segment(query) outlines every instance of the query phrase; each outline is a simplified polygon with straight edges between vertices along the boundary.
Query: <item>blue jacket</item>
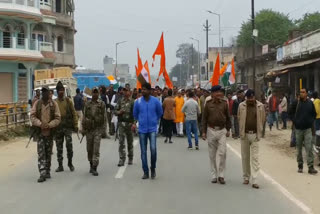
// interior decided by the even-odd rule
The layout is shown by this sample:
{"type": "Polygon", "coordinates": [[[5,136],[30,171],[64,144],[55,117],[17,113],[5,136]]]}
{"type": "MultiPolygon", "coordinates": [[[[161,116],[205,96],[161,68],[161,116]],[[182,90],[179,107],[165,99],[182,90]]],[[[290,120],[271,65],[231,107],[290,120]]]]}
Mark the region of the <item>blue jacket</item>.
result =
{"type": "Polygon", "coordinates": [[[159,120],[163,114],[163,110],[160,101],[156,98],[152,96],[151,95],[149,101],[147,101],[142,97],[135,101],[133,113],[135,119],[139,121],[139,133],[144,133],[142,134],[148,133],[157,132],[157,128],[159,120]]]}

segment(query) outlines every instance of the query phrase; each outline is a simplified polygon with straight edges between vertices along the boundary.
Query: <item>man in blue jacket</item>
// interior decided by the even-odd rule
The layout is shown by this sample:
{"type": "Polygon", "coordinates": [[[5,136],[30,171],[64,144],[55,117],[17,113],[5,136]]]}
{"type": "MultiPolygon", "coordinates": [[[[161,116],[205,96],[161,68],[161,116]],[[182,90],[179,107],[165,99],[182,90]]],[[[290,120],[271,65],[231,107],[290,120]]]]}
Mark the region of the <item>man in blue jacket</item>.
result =
{"type": "MultiPolygon", "coordinates": [[[[162,107],[160,101],[156,98],[150,95],[151,93],[151,86],[149,83],[145,83],[142,87],[142,97],[135,101],[133,113],[134,117],[139,123],[139,134],[141,154],[142,166],[144,173],[142,179],[149,179],[149,172],[147,156],[147,150],[148,138],[150,142],[151,158],[151,177],[153,180],[156,176],[156,170],[157,150],[156,143],[157,127],[159,120],[163,113],[162,107]]],[[[133,124],[133,129],[135,129],[137,125],[133,124]]]]}

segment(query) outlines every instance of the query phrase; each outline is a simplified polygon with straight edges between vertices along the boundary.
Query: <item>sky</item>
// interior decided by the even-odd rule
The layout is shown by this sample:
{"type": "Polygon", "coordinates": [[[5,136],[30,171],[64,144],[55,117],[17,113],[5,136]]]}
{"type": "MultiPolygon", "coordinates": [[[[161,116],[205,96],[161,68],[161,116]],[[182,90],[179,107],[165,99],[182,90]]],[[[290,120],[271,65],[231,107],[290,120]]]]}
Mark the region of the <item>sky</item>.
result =
{"type": "MultiPolygon", "coordinates": [[[[176,52],[179,44],[184,43],[193,43],[197,49],[197,43],[191,40],[190,37],[200,40],[200,52],[205,52],[206,42],[206,37],[203,25],[208,18],[211,29],[209,36],[209,47],[219,46],[218,31],[218,17],[206,12],[208,10],[221,14],[221,22],[222,36],[226,45],[230,44],[232,38],[237,36],[242,23],[250,19],[251,9],[251,0],[197,0],[193,1],[187,0],[103,0],[75,0],[76,7],[75,18],[77,32],[75,38],[76,64],[87,68],[96,69],[103,69],[103,57],[106,55],[115,58],[115,43],[123,41],[128,41],[118,46],[118,63],[124,63],[129,64],[131,73],[135,72],[134,66],[137,64],[137,48],[139,48],[143,63],[147,59],[150,66],[152,63],[152,55],[156,48],[162,32],[164,32],[164,37],[168,72],[177,63],[176,52]]],[[[296,19],[301,18],[303,14],[320,10],[320,0],[255,0],[255,10],[258,11],[262,9],[271,9],[288,14],[291,19],[296,19]]],[[[155,76],[158,72],[156,65],[155,68],[151,68],[151,73],[155,76]]]]}

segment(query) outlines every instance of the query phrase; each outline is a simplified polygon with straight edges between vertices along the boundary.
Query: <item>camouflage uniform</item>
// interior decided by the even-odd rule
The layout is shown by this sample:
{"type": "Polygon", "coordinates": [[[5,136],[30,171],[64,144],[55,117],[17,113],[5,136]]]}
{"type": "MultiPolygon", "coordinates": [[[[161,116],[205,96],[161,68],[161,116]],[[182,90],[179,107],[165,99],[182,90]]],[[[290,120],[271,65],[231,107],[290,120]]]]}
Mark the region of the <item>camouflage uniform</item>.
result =
{"type": "Polygon", "coordinates": [[[134,121],[133,114],[134,100],[130,98],[128,99],[124,97],[122,99],[118,101],[118,103],[116,107],[116,112],[118,116],[119,124],[119,153],[120,161],[119,165],[123,165],[126,159],[125,140],[125,138],[127,138],[128,150],[128,155],[129,161],[132,161],[133,157],[133,135],[131,129],[132,125],[134,121]],[[119,115],[120,110],[121,111],[125,112],[121,115],[119,115]]]}
{"type": "Polygon", "coordinates": [[[63,148],[64,138],[66,142],[67,155],[69,168],[72,164],[73,153],[72,136],[72,131],[78,129],[78,117],[73,104],[71,100],[69,98],[65,97],[62,99],[56,99],[57,104],[58,104],[61,115],[61,122],[56,131],[56,138],[57,158],[59,164],[59,168],[57,170],[58,171],[63,171],[63,148]],[[58,170],[60,168],[62,170],[58,170]]]}
{"type": "Polygon", "coordinates": [[[40,171],[40,176],[45,177],[49,175],[50,177],[51,161],[52,150],[53,140],[53,129],[59,125],[61,118],[59,108],[55,101],[49,100],[47,105],[44,105],[42,100],[37,100],[33,106],[31,112],[31,120],[33,128],[36,130],[37,142],[38,163],[39,173],[40,171]],[[49,129],[42,129],[40,128],[43,123],[47,123],[49,125],[49,129]]]}
{"type": "Polygon", "coordinates": [[[88,160],[93,168],[97,168],[99,164],[100,150],[100,144],[101,138],[103,131],[104,126],[105,128],[105,122],[106,108],[104,102],[100,100],[94,101],[91,100],[86,103],[84,110],[84,117],[82,122],[83,128],[84,133],[86,134],[87,146],[88,160]]]}

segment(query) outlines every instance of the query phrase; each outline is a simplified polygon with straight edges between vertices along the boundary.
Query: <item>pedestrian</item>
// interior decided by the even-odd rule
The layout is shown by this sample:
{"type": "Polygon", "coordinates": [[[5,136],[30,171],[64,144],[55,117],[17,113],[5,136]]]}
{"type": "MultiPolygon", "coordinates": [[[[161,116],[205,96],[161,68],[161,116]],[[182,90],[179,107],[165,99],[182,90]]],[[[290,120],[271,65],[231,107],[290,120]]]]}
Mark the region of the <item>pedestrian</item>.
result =
{"type": "Polygon", "coordinates": [[[105,125],[105,118],[106,110],[105,105],[103,101],[99,99],[99,92],[98,88],[92,88],[92,99],[86,103],[84,110],[83,129],[83,133],[81,134],[86,135],[88,160],[90,164],[90,172],[94,176],[98,176],[97,168],[99,164],[100,154],[100,144],[103,132],[105,125]]]}
{"type": "Polygon", "coordinates": [[[265,137],[266,125],[266,119],[268,116],[268,110],[269,106],[267,102],[266,103],[266,98],[263,94],[261,97],[261,101],[264,106],[265,114],[265,119],[263,123],[262,136],[260,137],[264,138],[265,137]]]}
{"type": "Polygon", "coordinates": [[[239,137],[239,123],[237,113],[238,115],[238,110],[240,103],[244,101],[244,91],[242,90],[238,90],[237,95],[236,94],[237,98],[238,99],[234,100],[232,108],[232,114],[234,125],[234,127],[235,133],[233,138],[236,139],[240,138],[239,137]]]}
{"type": "Polygon", "coordinates": [[[183,132],[184,114],[182,112],[182,108],[184,104],[185,101],[183,95],[182,97],[182,92],[183,91],[179,90],[177,96],[176,98],[175,96],[175,112],[176,118],[174,122],[176,123],[177,135],[177,136],[182,137],[183,137],[183,132]]]}
{"type": "Polygon", "coordinates": [[[78,87],[76,90],[76,96],[74,98],[74,107],[78,117],[78,124],[79,130],[81,133],[82,129],[82,124],[83,114],[84,102],[83,97],[80,92],[80,90],[78,87]]]}
{"type": "Polygon", "coordinates": [[[269,109],[269,113],[268,117],[270,131],[271,131],[273,126],[274,122],[276,122],[276,127],[279,131],[278,116],[279,104],[279,100],[277,96],[276,95],[275,91],[272,91],[272,93],[269,97],[268,99],[269,109]]]}
{"type": "Polygon", "coordinates": [[[285,95],[286,94],[282,94],[282,99],[280,103],[281,113],[281,117],[283,124],[282,130],[283,128],[284,130],[287,129],[287,125],[288,113],[288,106],[287,99],[285,95]]]}
{"type": "Polygon", "coordinates": [[[39,100],[41,95],[40,90],[36,90],[36,92],[35,90],[36,94],[33,100],[32,101],[32,108],[34,104],[34,103],[39,100]]]}
{"type": "MultiPolygon", "coordinates": [[[[232,98],[232,92],[229,91],[227,94],[228,104],[229,108],[229,112],[230,116],[232,115],[232,112],[234,101],[232,98]]],[[[231,126],[232,136],[234,139],[235,135],[234,122],[234,118],[235,117],[230,117],[231,121],[231,126]]]]}
{"type": "Polygon", "coordinates": [[[303,87],[300,91],[300,99],[297,104],[297,105],[293,107],[295,113],[293,118],[293,122],[295,126],[297,150],[297,154],[298,170],[299,173],[303,173],[303,165],[304,163],[302,153],[302,149],[304,145],[306,153],[307,159],[307,164],[309,169],[308,172],[310,174],[317,174],[317,170],[314,169],[314,157],[313,153],[312,134],[313,136],[312,129],[313,124],[316,118],[316,113],[314,105],[311,100],[307,99],[307,90],[303,87]]]}
{"type": "MultiPolygon", "coordinates": [[[[318,151],[318,156],[320,160],[320,157],[320,125],[320,101],[319,97],[318,92],[313,92],[313,96],[314,102],[313,101],[315,108],[316,112],[315,129],[315,137],[314,142],[315,140],[315,145],[318,151]]],[[[320,166],[320,163],[317,165],[320,166]]]]}
{"type": "MultiPolygon", "coordinates": [[[[151,156],[151,177],[153,180],[156,176],[157,147],[156,145],[157,125],[159,120],[162,116],[163,112],[161,104],[159,100],[150,95],[151,93],[151,86],[148,82],[142,86],[142,92],[143,96],[135,101],[133,114],[135,119],[139,122],[139,135],[141,154],[142,166],[144,173],[142,179],[149,179],[149,172],[147,156],[147,145],[149,140],[150,144],[151,156]]],[[[137,125],[133,124],[133,129],[135,129],[137,125]]]]}
{"type": "Polygon", "coordinates": [[[73,104],[69,98],[65,96],[65,89],[62,83],[59,81],[57,84],[56,89],[58,93],[58,97],[56,101],[58,105],[61,116],[61,121],[59,125],[56,130],[56,145],[57,153],[58,167],[55,172],[60,172],[64,171],[63,164],[63,147],[64,139],[66,142],[66,146],[68,162],[68,166],[70,171],[74,171],[74,167],[72,162],[73,156],[72,133],[73,131],[78,133],[78,117],[73,104]]]}
{"type": "Polygon", "coordinates": [[[231,119],[230,121],[229,109],[228,105],[226,101],[222,99],[223,95],[221,91],[221,86],[217,85],[212,87],[211,92],[212,99],[206,103],[204,111],[202,120],[203,126],[203,131],[202,136],[203,140],[207,139],[208,143],[209,154],[211,166],[212,178],[212,183],[216,183],[219,181],[220,184],[225,184],[225,178],[224,174],[226,163],[226,137],[230,137],[231,119]],[[219,164],[217,167],[217,162],[219,164]]]}
{"type": "Polygon", "coordinates": [[[193,91],[189,91],[188,94],[188,99],[184,105],[182,109],[182,111],[185,115],[186,119],[186,131],[188,139],[188,144],[189,144],[188,148],[190,151],[193,147],[192,146],[192,138],[191,134],[193,133],[195,138],[195,146],[196,150],[199,150],[198,132],[197,123],[198,116],[200,113],[200,109],[198,104],[195,100],[194,97],[195,95],[193,91]]]}
{"type": "Polygon", "coordinates": [[[51,167],[52,147],[54,134],[53,129],[57,127],[61,121],[61,117],[58,105],[55,101],[49,99],[49,91],[48,87],[43,87],[41,91],[42,93],[42,98],[34,103],[31,112],[31,120],[34,133],[37,137],[37,144],[38,164],[38,168],[40,173],[40,177],[38,180],[39,183],[46,181],[46,179],[50,179],[51,177],[50,173],[51,167]]]}
{"type": "Polygon", "coordinates": [[[118,118],[116,114],[115,113],[115,108],[118,103],[122,99],[123,95],[123,88],[120,86],[118,89],[118,93],[117,93],[113,96],[111,101],[111,105],[113,108],[112,119],[111,121],[115,128],[116,140],[118,137],[118,132],[119,128],[118,125],[118,118]]]}
{"type": "MultiPolygon", "coordinates": [[[[106,108],[106,112],[108,112],[110,108],[110,101],[107,95],[106,87],[105,86],[101,86],[100,89],[100,96],[101,100],[105,103],[106,108]]],[[[103,130],[102,139],[108,139],[112,138],[108,135],[107,131],[108,127],[108,123],[106,121],[105,126],[105,128],[103,130]]],[[[107,114],[106,115],[105,120],[108,121],[107,114]]]]}
{"type": "Polygon", "coordinates": [[[260,169],[259,158],[259,142],[261,138],[262,134],[263,125],[265,120],[265,112],[264,105],[260,102],[255,100],[255,93],[252,89],[248,89],[245,95],[247,99],[239,105],[238,113],[240,134],[242,163],[243,175],[244,180],[243,184],[248,185],[250,182],[250,177],[252,180],[252,187],[259,190],[259,186],[257,182],[257,177],[260,169]]]}
{"type": "Polygon", "coordinates": [[[166,137],[164,142],[166,143],[168,142],[172,144],[173,143],[172,139],[174,122],[176,116],[175,115],[175,99],[171,96],[173,95],[173,91],[170,89],[168,92],[168,97],[166,97],[162,105],[164,114],[163,115],[163,126],[164,132],[163,130],[165,137],[166,137]]]}
{"type": "Polygon", "coordinates": [[[132,126],[134,122],[133,111],[134,105],[134,101],[131,97],[131,92],[129,87],[125,87],[124,89],[123,87],[123,97],[122,99],[118,101],[118,103],[115,108],[115,114],[116,114],[118,118],[119,128],[119,160],[118,167],[120,167],[124,166],[126,159],[126,149],[125,140],[127,140],[128,160],[128,165],[132,165],[133,163],[133,157],[134,153],[133,140],[132,126]]]}
{"type": "MultiPolygon", "coordinates": [[[[109,135],[112,136],[113,136],[115,132],[115,128],[113,123],[111,122],[112,120],[112,113],[114,109],[114,105],[113,107],[110,102],[109,110],[107,112],[107,118],[109,130],[109,135]]],[[[111,101],[113,97],[116,93],[114,90],[114,88],[112,84],[111,83],[107,92],[107,94],[109,101],[111,101]]]]}

